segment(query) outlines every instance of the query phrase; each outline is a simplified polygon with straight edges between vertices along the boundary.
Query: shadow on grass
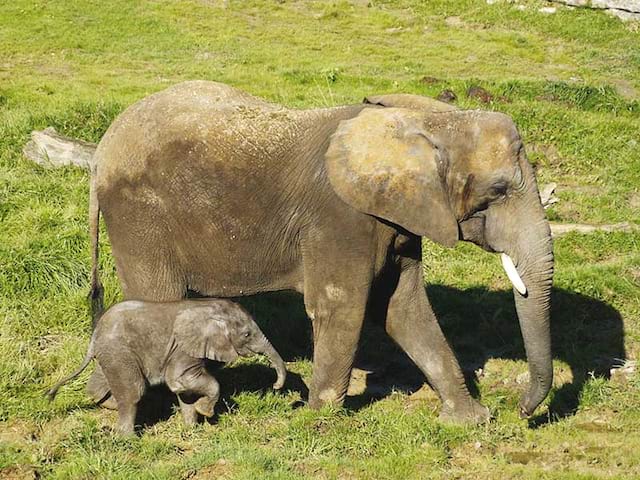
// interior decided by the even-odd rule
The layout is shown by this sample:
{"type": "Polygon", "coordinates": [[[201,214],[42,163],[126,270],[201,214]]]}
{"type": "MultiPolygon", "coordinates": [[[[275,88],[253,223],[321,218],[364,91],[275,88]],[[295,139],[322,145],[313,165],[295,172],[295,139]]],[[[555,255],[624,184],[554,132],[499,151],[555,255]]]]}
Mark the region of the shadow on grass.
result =
{"type": "MultiPolygon", "coordinates": [[[[626,355],[624,345],[624,330],[622,318],[618,311],[606,303],[593,298],[554,287],[552,295],[551,330],[553,357],[568,363],[572,373],[572,381],[553,391],[548,413],[530,419],[530,426],[535,427],[574,414],[578,406],[581,391],[586,380],[591,376],[609,378],[611,368],[624,362],[626,355]]],[[[526,360],[525,352],[511,291],[492,292],[484,288],[476,288],[463,291],[436,284],[427,289],[445,332],[465,369],[472,372],[483,367],[487,360],[494,358],[517,360],[526,360]]]]}
{"type": "MultiPolygon", "coordinates": [[[[604,302],[554,287],[552,295],[552,341],[554,357],[568,363],[574,379],[553,391],[548,413],[531,419],[530,426],[534,428],[573,414],[577,408],[584,383],[591,375],[608,378],[611,367],[625,360],[623,321],[618,311],[604,302]]],[[[475,372],[491,358],[527,361],[511,291],[490,291],[485,288],[459,289],[442,285],[430,285],[426,290],[445,334],[452,346],[465,372],[472,394],[478,395],[475,372]]],[[[355,366],[366,371],[366,388],[362,394],[347,397],[346,408],[357,410],[396,391],[411,393],[421,388],[426,381],[423,374],[386,334],[381,323],[367,322],[364,327],[355,366]]],[[[236,299],[249,310],[285,361],[308,360],[312,358],[312,327],[306,316],[301,294],[278,292],[236,299]]],[[[213,421],[222,412],[235,410],[237,406],[232,399],[233,395],[241,391],[267,392],[275,379],[275,370],[263,365],[241,365],[231,368],[218,368],[212,361],[212,373],[220,383],[222,392],[213,421]]],[[[141,406],[140,421],[145,427],[169,417],[177,407],[176,397],[165,389],[159,388],[151,391],[141,406]]],[[[299,375],[289,372],[284,391],[297,391],[304,401],[309,397],[307,387],[299,375]]]]}
{"type": "MultiPolygon", "coordinates": [[[[574,379],[553,391],[548,414],[532,418],[529,424],[534,427],[571,415],[576,411],[584,383],[591,376],[609,378],[610,368],[625,361],[623,322],[619,312],[605,302],[555,287],[552,293],[552,310],[551,317],[553,356],[569,364],[574,379]]],[[[485,288],[459,289],[443,285],[429,285],[426,290],[445,334],[452,346],[465,372],[472,394],[478,395],[475,372],[491,358],[527,361],[511,291],[491,291],[485,288]]],[[[346,408],[358,409],[397,390],[411,393],[419,389],[426,381],[422,373],[385,333],[382,325],[370,322],[365,325],[355,366],[369,372],[366,379],[367,387],[363,394],[347,398],[346,408]]],[[[249,309],[281,355],[288,361],[312,358],[312,333],[301,296],[293,293],[274,293],[239,300],[249,309]]]]}
{"type": "MultiPolygon", "coordinates": [[[[254,364],[237,366],[230,368],[222,368],[222,364],[215,362],[209,362],[206,369],[217,379],[221,387],[220,398],[215,408],[214,416],[203,420],[209,423],[216,423],[220,414],[236,411],[238,407],[237,403],[233,400],[233,396],[242,391],[256,392],[263,395],[272,390],[271,386],[276,378],[275,369],[266,366],[254,364]]],[[[136,420],[137,429],[139,433],[159,422],[164,421],[175,414],[180,415],[177,397],[164,385],[149,387],[140,403],[136,420]]],[[[296,392],[305,400],[308,395],[308,390],[300,376],[289,371],[284,387],[278,392],[285,394],[291,392],[296,392]]],[[[186,399],[189,403],[198,399],[194,398],[186,399]]],[[[295,403],[294,408],[300,405],[295,403]]]]}

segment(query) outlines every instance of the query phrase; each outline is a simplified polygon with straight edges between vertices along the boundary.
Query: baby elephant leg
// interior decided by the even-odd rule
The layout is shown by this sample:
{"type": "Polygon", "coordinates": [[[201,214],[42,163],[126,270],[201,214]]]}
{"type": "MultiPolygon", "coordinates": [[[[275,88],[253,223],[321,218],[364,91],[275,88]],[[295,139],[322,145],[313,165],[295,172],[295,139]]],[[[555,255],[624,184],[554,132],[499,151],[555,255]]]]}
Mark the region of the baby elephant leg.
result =
{"type": "Polygon", "coordinates": [[[196,401],[194,405],[197,412],[206,417],[209,418],[213,416],[215,406],[218,400],[217,394],[215,397],[207,396],[202,396],[196,401]]]}
{"type": "Polygon", "coordinates": [[[113,410],[117,410],[117,403],[111,393],[110,388],[103,372],[99,364],[96,364],[96,367],[87,384],[86,389],[88,396],[101,407],[113,410]]]}
{"type": "Polygon", "coordinates": [[[200,397],[194,404],[195,410],[200,414],[206,417],[212,417],[214,413],[214,408],[219,398],[219,393],[220,389],[219,384],[216,379],[203,369],[203,373],[196,378],[192,377],[189,382],[185,384],[185,386],[189,392],[200,397]]]}
{"type": "Polygon", "coordinates": [[[127,435],[133,435],[138,404],[144,393],[146,385],[144,376],[140,370],[134,356],[128,351],[116,350],[110,352],[98,359],[110,387],[111,393],[115,399],[119,415],[117,430],[120,434],[127,435]]]}
{"type": "Polygon", "coordinates": [[[198,412],[195,405],[195,402],[189,402],[185,399],[183,394],[178,394],[177,396],[183,420],[186,425],[197,425],[199,418],[198,412]]]}
{"type": "Polygon", "coordinates": [[[218,402],[220,388],[218,383],[215,378],[210,375],[203,366],[195,370],[191,369],[176,378],[167,378],[167,383],[170,389],[178,395],[179,400],[185,422],[190,423],[193,417],[193,410],[198,413],[206,417],[213,416],[215,404],[218,402]],[[195,403],[189,404],[184,401],[184,395],[189,394],[200,397],[195,403]]]}

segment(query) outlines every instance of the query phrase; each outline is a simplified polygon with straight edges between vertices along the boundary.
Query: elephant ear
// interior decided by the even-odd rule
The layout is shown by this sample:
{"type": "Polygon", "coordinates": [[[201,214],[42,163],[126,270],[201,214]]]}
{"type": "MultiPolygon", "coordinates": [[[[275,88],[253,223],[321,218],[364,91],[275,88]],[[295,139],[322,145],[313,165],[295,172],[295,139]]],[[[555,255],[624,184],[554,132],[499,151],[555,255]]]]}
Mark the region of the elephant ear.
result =
{"type": "Polygon", "coordinates": [[[399,108],[371,109],[362,110],[357,117],[341,122],[332,137],[325,158],[328,177],[333,188],[341,199],[359,211],[382,218],[397,224],[416,235],[425,236],[446,246],[452,246],[458,240],[458,225],[448,200],[445,183],[447,164],[446,154],[431,141],[424,127],[425,115],[417,111],[399,108]]]}
{"type": "Polygon", "coordinates": [[[425,112],[445,112],[458,110],[458,108],[449,104],[429,97],[407,94],[390,94],[386,95],[367,96],[362,103],[395,108],[407,108],[415,110],[419,110],[425,112]]]}
{"type": "Polygon", "coordinates": [[[210,308],[190,308],[177,315],[174,325],[173,334],[178,347],[191,357],[204,359],[205,358],[222,362],[231,362],[238,358],[238,354],[231,343],[227,324],[216,311],[210,308]]]}

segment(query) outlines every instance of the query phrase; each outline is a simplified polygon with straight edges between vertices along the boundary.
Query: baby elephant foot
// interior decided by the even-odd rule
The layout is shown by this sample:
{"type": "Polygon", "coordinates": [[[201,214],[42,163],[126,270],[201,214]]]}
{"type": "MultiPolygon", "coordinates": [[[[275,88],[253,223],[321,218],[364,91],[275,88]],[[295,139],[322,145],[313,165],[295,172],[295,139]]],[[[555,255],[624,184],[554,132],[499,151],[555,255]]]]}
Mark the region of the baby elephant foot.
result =
{"type": "Polygon", "coordinates": [[[185,425],[192,426],[198,424],[199,416],[194,404],[189,404],[180,402],[180,406],[181,412],[185,425]]]}
{"type": "Polygon", "coordinates": [[[137,408],[138,407],[134,404],[130,405],[119,405],[118,412],[119,410],[119,417],[116,429],[117,433],[123,436],[133,436],[135,433],[135,423],[137,408]]]}
{"type": "Polygon", "coordinates": [[[212,417],[214,414],[214,407],[217,402],[217,398],[207,397],[209,396],[205,396],[198,399],[195,403],[195,410],[200,414],[206,417],[212,417]]]}
{"type": "Polygon", "coordinates": [[[488,422],[491,418],[491,414],[488,408],[484,406],[473,398],[467,400],[456,404],[450,401],[443,402],[443,406],[439,417],[441,421],[448,423],[472,425],[476,425],[488,422]]]}

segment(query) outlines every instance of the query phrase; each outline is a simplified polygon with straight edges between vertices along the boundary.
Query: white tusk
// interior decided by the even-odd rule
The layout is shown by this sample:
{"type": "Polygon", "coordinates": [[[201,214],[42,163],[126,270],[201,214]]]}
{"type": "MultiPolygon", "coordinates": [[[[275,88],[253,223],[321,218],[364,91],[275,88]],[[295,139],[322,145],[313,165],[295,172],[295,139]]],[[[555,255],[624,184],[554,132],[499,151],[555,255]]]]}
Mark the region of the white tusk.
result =
{"type": "Polygon", "coordinates": [[[501,257],[503,267],[508,277],[512,283],[514,287],[521,295],[525,295],[527,291],[526,287],[520,276],[517,271],[512,259],[506,254],[502,252],[501,257]]]}

